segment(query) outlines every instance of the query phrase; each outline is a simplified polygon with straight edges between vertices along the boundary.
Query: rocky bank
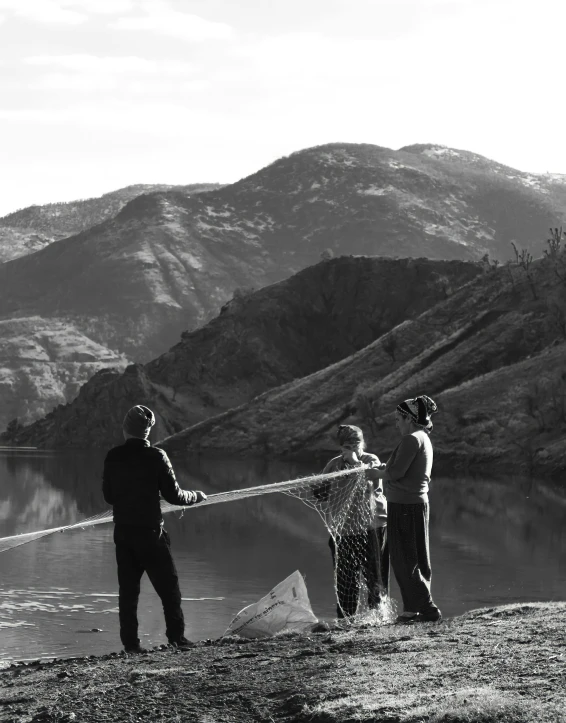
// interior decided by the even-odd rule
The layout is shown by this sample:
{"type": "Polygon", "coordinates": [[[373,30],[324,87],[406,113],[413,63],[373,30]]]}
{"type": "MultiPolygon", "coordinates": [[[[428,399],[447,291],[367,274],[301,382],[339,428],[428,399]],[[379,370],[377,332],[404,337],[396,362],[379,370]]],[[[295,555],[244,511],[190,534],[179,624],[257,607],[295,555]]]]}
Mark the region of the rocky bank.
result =
{"type": "Polygon", "coordinates": [[[566,603],[525,603],[476,610],[442,623],[410,626],[376,625],[361,621],[344,629],[335,626],[317,633],[280,635],[268,640],[249,641],[235,637],[200,644],[185,652],[164,647],[143,655],[127,656],[122,654],[19,665],[0,671],[0,721],[7,723],[87,723],[139,721],[193,721],[197,723],[249,723],[253,721],[308,721],[315,723],[560,723],[566,722],[566,603]]]}

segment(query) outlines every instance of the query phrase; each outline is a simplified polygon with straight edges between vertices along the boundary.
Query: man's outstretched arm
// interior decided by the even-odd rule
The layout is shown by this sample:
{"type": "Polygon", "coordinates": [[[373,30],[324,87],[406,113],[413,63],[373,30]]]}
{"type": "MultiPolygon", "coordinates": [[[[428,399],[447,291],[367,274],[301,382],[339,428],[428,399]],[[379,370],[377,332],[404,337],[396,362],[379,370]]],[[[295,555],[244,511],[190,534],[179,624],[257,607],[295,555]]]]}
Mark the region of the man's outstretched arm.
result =
{"type": "Polygon", "coordinates": [[[165,451],[159,450],[161,458],[159,465],[159,489],[162,497],[171,504],[182,506],[189,506],[203,501],[207,499],[206,494],[199,490],[195,491],[181,489],[178,484],[173,468],[165,451]]]}

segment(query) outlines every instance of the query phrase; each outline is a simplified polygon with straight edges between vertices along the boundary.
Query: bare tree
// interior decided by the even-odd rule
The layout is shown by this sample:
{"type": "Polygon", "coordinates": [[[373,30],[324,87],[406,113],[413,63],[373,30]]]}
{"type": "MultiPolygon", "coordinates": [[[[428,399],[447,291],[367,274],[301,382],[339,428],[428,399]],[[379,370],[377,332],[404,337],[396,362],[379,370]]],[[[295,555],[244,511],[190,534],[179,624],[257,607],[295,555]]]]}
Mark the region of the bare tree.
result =
{"type": "Polygon", "coordinates": [[[563,231],[562,227],[558,228],[549,228],[550,233],[550,237],[547,241],[548,248],[544,252],[546,256],[554,259],[560,254],[562,249],[563,231]]]}
{"type": "Polygon", "coordinates": [[[533,257],[527,249],[523,249],[519,252],[514,242],[510,242],[514,250],[517,265],[524,270],[532,294],[534,299],[538,299],[532,268],[533,257]]]}
{"type": "Polygon", "coordinates": [[[552,262],[555,275],[559,278],[562,283],[566,285],[566,261],[565,257],[566,247],[563,243],[565,235],[562,227],[558,228],[549,228],[550,236],[547,240],[547,244],[548,248],[544,251],[546,258],[552,262]]]}

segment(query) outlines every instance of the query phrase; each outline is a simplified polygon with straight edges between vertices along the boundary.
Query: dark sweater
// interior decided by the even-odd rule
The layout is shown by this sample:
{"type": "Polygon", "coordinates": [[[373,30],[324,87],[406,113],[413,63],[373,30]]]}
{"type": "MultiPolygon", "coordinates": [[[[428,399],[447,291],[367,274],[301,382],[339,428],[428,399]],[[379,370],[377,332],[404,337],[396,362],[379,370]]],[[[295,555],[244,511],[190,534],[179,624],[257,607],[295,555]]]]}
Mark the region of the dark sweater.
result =
{"type": "Polygon", "coordinates": [[[428,491],[433,461],[433,449],[428,434],[424,431],[419,430],[410,434],[404,435],[385,466],[391,478],[385,481],[385,494],[388,502],[407,504],[423,503],[428,502],[428,491]]]}
{"type": "Polygon", "coordinates": [[[150,528],[159,528],[163,522],[160,504],[160,496],[173,505],[187,506],[193,504],[198,500],[195,492],[182,490],[177,483],[174,472],[167,455],[163,450],[152,446],[148,440],[130,438],[122,445],[109,450],[104,463],[103,480],[103,494],[106,502],[113,506],[113,518],[115,523],[150,528]]]}

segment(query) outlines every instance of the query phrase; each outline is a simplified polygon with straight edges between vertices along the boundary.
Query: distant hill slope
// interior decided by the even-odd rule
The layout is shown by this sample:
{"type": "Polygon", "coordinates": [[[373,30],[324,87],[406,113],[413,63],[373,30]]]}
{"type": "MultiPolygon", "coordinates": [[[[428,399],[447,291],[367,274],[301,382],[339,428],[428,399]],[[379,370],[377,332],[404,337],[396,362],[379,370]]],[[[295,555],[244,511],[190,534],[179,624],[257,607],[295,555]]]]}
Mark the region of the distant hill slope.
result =
{"type": "Polygon", "coordinates": [[[219,188],[221,184],[193,184],[178,186],[163,184],[137,184],[105,194],[100,197],[68,202],[29,206],[0,218],[0,263],[34,252],[55,241],[79,233],[116,215],[126,203],[143,194],[174,189],[189,194],[219,188]]]}
{"type": "Polygon", "coordinates": [[[82,388],[77,399],[34,424],[4,439],[19,444],[32,444],[50,447],[67,446],[83,447],[112,445],[119,436],[123,417],[130,405],[144,402],[156,410],[158,419],[157,436],[163,436],[249,400],[261,392],[306,375],[351,355],[406,319],[415,317],[481,273],[481,265],[466,262],[350,257],[341,257],[309,267],[291,278],[250,294],[237,297],[222,308],[220,315],[203,327],[182,335],[182,340],[169,351],[144,366],[132,364],[123,375],[113,371],[101,371],[82,388]]]}
{"type": "Polygon", "coordinates": [[[540,260],[530,270],[530,281],[521,267],[493,270],[471,281],[468,285],[415,318],[402,323],[358,352],[309,376],[261,394],[247,404],[197,424],[164,440],[161,445],[170,452],[264,453],[295,456],[329,453],[335,447],[333,437],[337,423],[360,423],[365,429],[370,450],[385,456],[396,443],[397,435],[393,423],[393,412],[399,401],[423,392],[435,398],[441,411],[435,418],[434,436],[438,459],[447,471],[464,466],[508,472],[517,469],[554,472],[566,470],[566,261],[563,256],[560,281],[550,260],[540,260]]]}
{"type": "Polygon", "coordinates": [[[98,371],[108,367],[124,369],[128,362],[127,358],[92,341],[73,326],[56,320],[31,317],[0,321],[0,429],[4,428],[9,421],[18,418],[20,424],[28,423],[47,413],[60,404],[64,404],[74,398],[83,384],[98,371]]]}
{"type": "Polygon", "coordinates": [[[225,219],[232,226],[250,225],[257,207],[269,214],[267,233],[262,234],[265,245],[291,263],[290,256],[307,255],[311,264],[326,247],[342,252],[347,239],[349,252],[371,255],[424,256],[431,258],[478,258],[486,252],[501,260],[510,258],[510,240],[525,246],[540,237],[541,229],[566,218],[566,176],[541,177],[511,169],[479,155],[431,145],[411,146],[397,151],[366,144],[330,144],[297,152],[222,190],[222,197],[234,197],[235,212],[225,219]],[[281,215],[287,218],[285,229],[281,228],[281,215]],[[247,220],[239,221],[243,211],[247,220]]]}
{"type": "MultiPolygon", "coordinates": [[[[348,254],[445,259],[478,259],[486,253],[499,260],[509,257],[511,240],[539,255],[546,228],[562,224],[566,207],[566,184],[561,177],[544,177],[521,173],[474,154],[435,146],[413,146],[397,151],[370,145],[333,144],[299,151],[234,184],[208,191],[187,187],[138,194],[147,187],[136,187],[88,202],[24,210],[9,216],[10,223],[35,224],[32,236],[13,226],[28,251],[43,245],[41,234],[50,229],[66,234],[77,219],[89,224],[108,212],[107,220],[0,265],[0,320],[41,317],[53,324],[68,325],[94,344],[136,363],[146,363],[176,343],[182,331],[191,331],[211,320],[231,297],[284,279],[326,256],[348,254]]],[[[0,338],[8,343],[12,327],[0,328],[0,338]]],[[[29,420],[34,408],[17,412],[29,420]]]]}
{"type": "Polygon", "coordinates": [[[53,242],[54,238],[31,230],[21,229],[0,225],[0,263],[6,262],[19,257],[36,252],[53,242]]]}
{"type": "Polygon", "coordinates": [[[0,266],[0,319],[16,315],[42,315],[68,319],[96,341],[144,363],[175,343],[182,330],[192,329],[213,317],[237,287],[261,287],[284,278],[319,260],[321,252],[456,259],[478,259],[486,252],[497,258],[509,257],[511,238],[520,246],[530,245],[549,227],[561,223],[560,210],[549,195],[527,182],[526,174],[501,172],[503,167],[484,159],[483,165],[467,160],[458,163],[430,153],[411,150],[394,151],[370,145],[332,144],[295,153],[230,186],[192,195],[178,190],[141,195],[126,204],[115,217],[77,235],[56,242],[38,252],[0,266]]]}

